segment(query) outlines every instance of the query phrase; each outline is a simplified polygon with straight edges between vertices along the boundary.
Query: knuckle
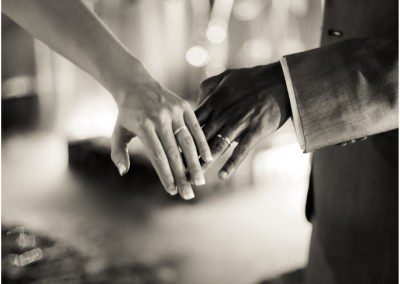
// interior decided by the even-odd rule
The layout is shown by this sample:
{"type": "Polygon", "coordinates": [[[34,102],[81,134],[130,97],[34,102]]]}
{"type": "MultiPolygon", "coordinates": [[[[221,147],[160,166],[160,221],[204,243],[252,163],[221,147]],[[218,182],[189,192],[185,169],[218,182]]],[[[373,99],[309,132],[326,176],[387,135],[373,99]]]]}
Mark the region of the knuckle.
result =
{"type": "Polygon", "coordinates": [[[161,132],[163,132],[161,133],[166,135],[168,132],[168,127],[169,129],[171,124],[170,121],[166,119],[165,120],[161,120],[161,119],[157,121],[157,129],[161,131],[161,132]]]}
{"type": "Polygon", "coordinates": [[[167,154],[172,160],[176,160],[180,159],[180,154],[178,150],[179,149],[172,147],[174,148],[171,148],[167,149],[167,154]]]}
{"type": "Polygon", "coordinates": [[[150,129],[154,127],[154,124],[152,120],[148,117],[144,117],[140,119],[139,118],[139,122],[138,120],[140,126],[145,129],[150,129]]]}
{"type": "Polygon", "coordinates": [[[192,126],[193,130],[197,132],[201,130],[201,128],[198,122],[196,121],[195,121],[192,126]]]}
{"type": "Polygon", "coordinates": [[[160,151],[161,152],[156,152],[154,155],[154,159],[156,163],[161,163],[165,162],[165,157],[164,153],[160,151]]]}
{"type": "Polygon", "coordinates": [[[137,120],[139,124],[142,124],[144,121],[148,116],[146,112],[142,111],[138,111],[136,115],[137,120]]]}
{"type": "Polygon", "coordinates": [[[239,164],[239,162],[234,158],[230,160],[228,166],[228,168],[236,168],[239,164]]]}
{"type": "Polygon", "coordinates": [[[213,146],[214,149],[218,152],[222,151],[224,148],[224,146],[222,142],[218,141],[219,142],[216,142],[213,146]]]}
{"type": "Polygon", "coordinates": [[[182,107],[178,104],[174,104],[176,105],[171,106],[171,113],[176,116],[179,115],[183,114],[182,113],[182,107]]]}
{"type": "Polygon", "coordinates": [[[200,87],[201,88],[207,88],[211,85],[212,86],[215,80],[216,81],[218,79],[218,75],[210,77],[205,80],[201,82],[200,87]]]}
{"type": "Polygon", "coordinates": [[[181,108],[186,109],[191,109],[191,106],[189,102],[184,100],[182,100],[179,105],[180,105],[181,108]]]}
{"type": "Polygon", "coordinates": [[[155,117],[160,124],[161,121],[161,123],[167,120],[171,117],[171,112],[168,108],[164,107],[158,111],[158,112],[154,114],[155,117]]]}
{"type": "Polygon", "coordinates": [[[238,154],[242,154],[246,153],[249,149],[249,146],[245,145],[238,144],[235,149],[235,150],[238,154]]]}
{"type": "Polygon", "coordinates": [[[186,146],[191,146],[193,142],[192,137],[189,135],[184,135],[182,138],[182,143],[186,146]]]}

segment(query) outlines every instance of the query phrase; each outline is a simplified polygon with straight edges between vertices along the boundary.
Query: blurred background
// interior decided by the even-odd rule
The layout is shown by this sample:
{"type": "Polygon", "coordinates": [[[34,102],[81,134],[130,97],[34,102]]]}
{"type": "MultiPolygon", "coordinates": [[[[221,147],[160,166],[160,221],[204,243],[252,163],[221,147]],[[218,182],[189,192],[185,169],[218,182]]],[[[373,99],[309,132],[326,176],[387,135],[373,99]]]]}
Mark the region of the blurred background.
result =
{"type": "MultiPolygon", "coordinates": [[[[2,14],[2,239],[3,279],[11,280],[88,281],[101,283],[161,283],[254,283],[306,265],[311,226],[305,219],[304,211],[310,166],[310,155],[301,153],[290,120],[278,132],[258,145],[232,178],[224,182],[217,179],[217,171],[225,160],[216,163],[206,174],[207,184],[195,191],[196,197],[193,201],[185,202],[164,192],[138,140],[131,143],[132,166],[128,175],[120,177],[109,156],[109,140],[118,110],[110,94],[91,77],[32,37],[2,14]]],[[[195,104],[200,82],[229,68],[249,67],[278,61],[283,55],[317,47],[319,43],[323,0],[100,0],[86,2],[117,36],[148,68],[155,78],[172,91],[195,104]]]]}

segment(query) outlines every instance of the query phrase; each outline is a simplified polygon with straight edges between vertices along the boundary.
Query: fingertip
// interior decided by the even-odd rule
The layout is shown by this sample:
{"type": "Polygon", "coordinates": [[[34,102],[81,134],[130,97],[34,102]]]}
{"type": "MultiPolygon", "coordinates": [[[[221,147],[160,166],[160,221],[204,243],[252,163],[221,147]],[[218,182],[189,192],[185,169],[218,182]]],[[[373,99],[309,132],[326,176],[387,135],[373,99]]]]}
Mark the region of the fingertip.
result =
{"type": "Polygon", "coordinates": [[[168,187],[167,190],[168,193],[173,196],[177,194],[178,192],[177,187],[173,185],[172,185],[168,187]]]}
{"type": "Polygon", "coordinates": [[[193,199],[195,197],[194,194],[193,190],[189,184],[188,184],[184,186],[183,187],[181,191],[181,195],[183,199],[188,200],[193,199]]]}
{"type": "Polygon", "coordinates": [[[204,156],[205,163],[206,162],[209,164],[213,162],[214,160],[213,155],[212,157],[211,151],[206,151],[205,156],[204,154],[205,158],[204,156]]]}
{"type": "Polygon", "coordinates": [[[228,172],[224,170],[221,170],[218,175],[219,175],[219,178],[223,180],[224,179],[228,178],[228,172]]]}
{"type": "Polygon", "coordinates": [[[204,185],[206,183],[204,175],[199,176],[201,175],[197,176],[194,180],[194,184],[198,186],[204,185]]]}
{"type": "Polygon", "coordinates": [[[128,168],[122,163],[118,163],[117,166],[120,176],[123,176],[128,170],[128,168]]]}
{"type": "Polygon", "coordinates": [[[117,168],[119,173],[121,176],[125,175],[128,171],[130,166],[130,162],[129,157],[127,152],[125,153],[122,152],[115,149],[113,149],[111,153],[111,159],[117,168]]]}

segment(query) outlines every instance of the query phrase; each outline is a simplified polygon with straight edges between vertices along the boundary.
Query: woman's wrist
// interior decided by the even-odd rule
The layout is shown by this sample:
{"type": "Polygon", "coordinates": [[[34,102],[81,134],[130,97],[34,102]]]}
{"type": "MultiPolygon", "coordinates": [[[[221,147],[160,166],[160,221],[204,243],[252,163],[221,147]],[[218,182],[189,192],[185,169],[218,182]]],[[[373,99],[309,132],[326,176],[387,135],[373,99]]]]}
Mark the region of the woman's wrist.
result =
{"type": "Polygon", "coordinates": [[[132,90],[138,88],[139,85],[152,84],[156,82],[149,73],[142,63],[127,51],[122,54],[111,56],[99,64],[99,82],[111,93],[118,105],[122,102],[129,93],[133,95],[138,92],[132,92],[132,90]]]}

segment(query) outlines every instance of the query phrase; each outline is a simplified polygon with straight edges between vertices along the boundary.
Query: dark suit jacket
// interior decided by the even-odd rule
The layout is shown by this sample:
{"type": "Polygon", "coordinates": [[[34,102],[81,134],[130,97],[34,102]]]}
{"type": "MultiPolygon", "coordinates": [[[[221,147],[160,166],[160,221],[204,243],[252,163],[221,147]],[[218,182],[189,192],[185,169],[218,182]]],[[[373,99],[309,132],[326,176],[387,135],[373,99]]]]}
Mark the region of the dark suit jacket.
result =
{"type": "Polygon", "coordinates": [[[298,123],[306,151],[313,152],[312,183],[313,211],[312,218],[313,228],[307,277],[308,283],[397,283],[398,273],[398,130],[398,43],[398,0],[371,1],[361,0],[326,0],[321,48],[287,56],[286,60],[294,93],[298,123]],[[352,140],[345,148],[334,144],[352,140]],[[367,136],[367,140],[355,140],[367,136]]]}

